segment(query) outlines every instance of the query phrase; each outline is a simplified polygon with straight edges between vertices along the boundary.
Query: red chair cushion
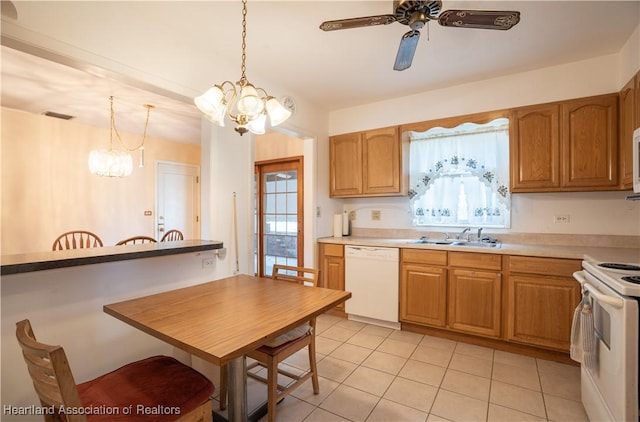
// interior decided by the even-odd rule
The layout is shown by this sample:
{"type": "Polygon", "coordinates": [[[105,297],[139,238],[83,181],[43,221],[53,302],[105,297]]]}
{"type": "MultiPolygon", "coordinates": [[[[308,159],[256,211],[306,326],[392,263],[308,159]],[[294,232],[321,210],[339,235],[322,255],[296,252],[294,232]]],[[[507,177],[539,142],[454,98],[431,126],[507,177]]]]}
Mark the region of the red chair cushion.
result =
{"type": "Polygon", "coordinates": [[[77,386],[80,397],[85,408],[97,409],[101,414],[86,415],[89,421],[134,421],[165,422],[174,421],[196,408],[210,398],[214,391],[214,384],[202,374],[171,357],[163,356],[156,356],[128,364],[114,371],[77,386]]]}

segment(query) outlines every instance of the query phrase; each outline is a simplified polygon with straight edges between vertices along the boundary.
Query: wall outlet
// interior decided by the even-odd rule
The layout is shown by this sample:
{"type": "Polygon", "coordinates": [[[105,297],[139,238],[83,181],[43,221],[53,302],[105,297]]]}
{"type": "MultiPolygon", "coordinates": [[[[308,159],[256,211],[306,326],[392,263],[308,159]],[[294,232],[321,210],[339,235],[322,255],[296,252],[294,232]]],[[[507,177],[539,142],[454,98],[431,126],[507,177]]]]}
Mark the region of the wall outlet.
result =
{"type": "Polygon", "coordinates": [[[202,268],[204,269],[208,269],[213,267],[213,258],[206,258],[202,260],[202,268]]]}
{"type": "Polygon", "coordinates": [[[145,210],[144,212],[144,216],[150,216],[152,215],[152,211],[150,210],[145,210]]]}
{"type": "Polygon", "coordinates": [[[356,219],[356,211],[350,211],[349,214],[349,220],[351,221],[355,221],[356,219]]]}
{"type": "Polygon", "coordinates": [[[381,219],[381,211],[379,210],[372,210],[371,215],[371,219],[374,221],[380,221],[381,219]]]}
{"type": "Polygon", "coordinates": [[[554,223],[570,223],[570,215],[566,214],[562,214],[564,215],[554,215],[554,223]]]}
{"type": "Polygon", "coordinates": [[[321,209],[318,205],[316,208],[316,217],[319,217],[317,218],[321,217],[321,209]]]}

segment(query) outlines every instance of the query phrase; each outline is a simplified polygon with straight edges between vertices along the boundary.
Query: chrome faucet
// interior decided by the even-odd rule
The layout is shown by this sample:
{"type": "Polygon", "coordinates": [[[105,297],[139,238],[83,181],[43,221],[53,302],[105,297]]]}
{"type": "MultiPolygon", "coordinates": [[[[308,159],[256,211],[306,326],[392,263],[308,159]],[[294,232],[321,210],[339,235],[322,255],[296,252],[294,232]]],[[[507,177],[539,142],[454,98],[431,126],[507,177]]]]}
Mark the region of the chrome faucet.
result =
{"type": "Polygon", "coordinates": [[[477,241],[481,241],[482,237],[482,232],[483,228],[481,227],[479,227],[477,231],[477,241]]]}
{"type": "Polygon", "coordinates": [[[468,227],[464,229],[456,236],[456,239],[461,240],[463,238],[464,234],[468,232],[471,229],[468,227]]]}

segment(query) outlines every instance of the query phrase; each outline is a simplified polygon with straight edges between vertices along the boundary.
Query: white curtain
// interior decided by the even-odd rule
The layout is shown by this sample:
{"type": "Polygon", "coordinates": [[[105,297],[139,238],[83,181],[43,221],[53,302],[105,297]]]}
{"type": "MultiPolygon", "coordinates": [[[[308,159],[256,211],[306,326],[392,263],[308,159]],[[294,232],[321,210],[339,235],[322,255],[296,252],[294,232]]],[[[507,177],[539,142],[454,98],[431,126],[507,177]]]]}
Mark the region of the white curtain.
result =
{"type": "Polygon", "coordinates": [[[437,127],[422,133],[410,132],[410,196],[415,225],[445,225],[449,226],[464,225],[509,227],[510,219],[509,163],[508,144],[508,119],[501,118],[482,125],[467,123],[452,129],[437,127]]]}

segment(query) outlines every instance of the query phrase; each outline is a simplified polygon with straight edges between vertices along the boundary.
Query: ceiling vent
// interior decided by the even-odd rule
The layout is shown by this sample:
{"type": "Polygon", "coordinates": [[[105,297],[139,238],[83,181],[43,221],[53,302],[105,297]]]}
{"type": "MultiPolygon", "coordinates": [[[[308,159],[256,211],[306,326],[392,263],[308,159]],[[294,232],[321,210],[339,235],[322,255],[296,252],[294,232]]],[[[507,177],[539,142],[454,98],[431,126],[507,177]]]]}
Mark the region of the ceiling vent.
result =
{"type": "Polygon", "coordinates": [[[43,112],[42,114],[49,117],[52,117],[65,120],[69,120],[75,118],[75,116],[68,115],[60,113],[58,113],[50,111],[45,111],[47,112],[43,112]]]}

